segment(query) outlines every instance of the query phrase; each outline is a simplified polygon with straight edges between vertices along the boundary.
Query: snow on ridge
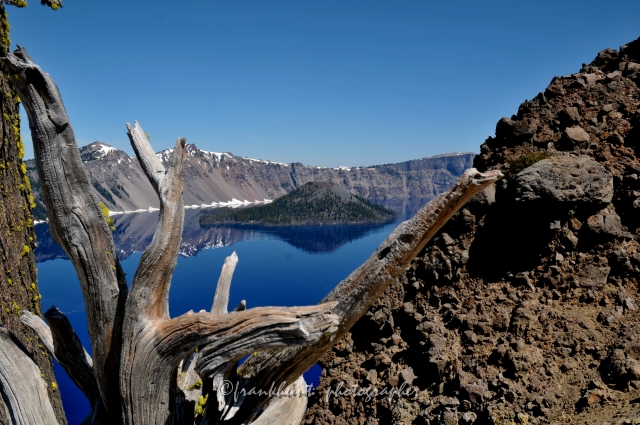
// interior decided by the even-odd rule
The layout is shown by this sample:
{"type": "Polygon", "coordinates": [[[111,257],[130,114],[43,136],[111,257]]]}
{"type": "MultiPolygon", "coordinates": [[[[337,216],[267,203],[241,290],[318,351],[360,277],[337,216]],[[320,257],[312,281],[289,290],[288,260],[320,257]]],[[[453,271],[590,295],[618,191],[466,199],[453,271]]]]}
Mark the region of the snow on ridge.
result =
{"type": "Polygon", "coordinates": [[[289,167],[289,164],[278,162],[266,160],[249,158],[250,157],[244,157],[242,158],[251,162],[255,162],[267,164],[273,164],[285,166],[289,167]]]}
{"type": "MultiPolygon", "coordinates": [[[[233,197],[232,200],[224,202],[226,201],[216,202],[214,201],[210,204],[201,204],[185,205],[183,209],[191,209],[212,208],[227,207],[236,208],[242,206],[246,206],[256,204],[267,204],[272,202],[272,199],[256,200],[252,201],[246,200],[239,200],[233,197]]],[[[151,207],[146,208],[148,209],[144,209],[121,211],[109,211],[109,216],[112,216],[124,214],[138,213],[159,211],[159,208],[151,207]]]]}

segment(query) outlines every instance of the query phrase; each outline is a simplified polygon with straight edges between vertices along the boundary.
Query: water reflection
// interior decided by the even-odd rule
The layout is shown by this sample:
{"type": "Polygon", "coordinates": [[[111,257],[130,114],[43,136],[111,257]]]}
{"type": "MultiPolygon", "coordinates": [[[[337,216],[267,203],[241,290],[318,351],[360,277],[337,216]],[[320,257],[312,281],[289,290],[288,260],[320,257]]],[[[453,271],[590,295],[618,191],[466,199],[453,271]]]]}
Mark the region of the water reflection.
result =
{"type": "MultiPolygon", "coordinates": [[[[350,242],[361,238],[386,225],[341,225],[319,226],[268,226],[235,224],[231,225],[214,225],[202,227],[198,224],[201,211],[188,209],[185,213],[185,221],[180,252],[183,257],[191,257],[206,249],[226,247],[239,242],[276,239],[281,240],[300,250],[314,254],[330,253],[350,242]]],[[[137,213],[114,216],[116,230],[113,235],[119,258],[125,260],[135,252],[142,252],[151,241],[158,221],[158,211],[146,213],[137,213]]],[[[67,258],[66,254],[51,237],[47,224],[36,225],[37,244],[36,255],[37,263],[59,258],[67,258]]],[[[402,219],[412,216],[429,199],[409,199],[409,200],[382,202],[386,206],[395,210],[402,219]]]]}

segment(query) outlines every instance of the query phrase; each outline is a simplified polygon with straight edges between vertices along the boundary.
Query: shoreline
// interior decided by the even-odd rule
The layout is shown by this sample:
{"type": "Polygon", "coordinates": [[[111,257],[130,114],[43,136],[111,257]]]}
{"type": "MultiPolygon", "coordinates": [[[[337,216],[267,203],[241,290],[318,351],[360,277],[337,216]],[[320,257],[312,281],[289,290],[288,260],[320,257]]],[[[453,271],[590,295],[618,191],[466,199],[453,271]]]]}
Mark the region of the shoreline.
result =
{"type": "MultiPolygon", "coordinates": [[[[257,200],[253,201],[246,201],[248,200],[241,201],[234,198],[230,201],[224,202],[212,202],[211,204],[189,205],[185,205],[184,209],[216,208],[221,208],[225,207],[234,208],[238,208],[243,206],[264,204],[268,204],[273,201],[270,199],[265,199],[261,201],[257,200]]],[[[146,209],[119,211],[109,211],[108,215],[109,217],[128,214],[141,213],[149,213],[158,211],[161,209],[150,206],[146,209]]],[[[48,219],[44,220],[34,220],[32,224],[36,225],[48,223],[48,219]]]]}

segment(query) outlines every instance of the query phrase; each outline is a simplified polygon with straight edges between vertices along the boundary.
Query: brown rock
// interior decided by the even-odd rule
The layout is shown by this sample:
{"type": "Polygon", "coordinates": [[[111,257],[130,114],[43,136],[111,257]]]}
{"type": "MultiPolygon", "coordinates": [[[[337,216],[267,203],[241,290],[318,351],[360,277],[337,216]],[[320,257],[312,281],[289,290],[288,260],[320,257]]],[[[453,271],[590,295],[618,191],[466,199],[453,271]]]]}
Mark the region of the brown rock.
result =
{"type": "Polygon", "coordinates": [[[589,264],[583,268],[579,270],[577,276],[576,280],[578,285],[582,287],[589,288],[593,288],[597,289],[601,288],[606,284],[611,268],[609,267],[602,267],[589,264]]]}

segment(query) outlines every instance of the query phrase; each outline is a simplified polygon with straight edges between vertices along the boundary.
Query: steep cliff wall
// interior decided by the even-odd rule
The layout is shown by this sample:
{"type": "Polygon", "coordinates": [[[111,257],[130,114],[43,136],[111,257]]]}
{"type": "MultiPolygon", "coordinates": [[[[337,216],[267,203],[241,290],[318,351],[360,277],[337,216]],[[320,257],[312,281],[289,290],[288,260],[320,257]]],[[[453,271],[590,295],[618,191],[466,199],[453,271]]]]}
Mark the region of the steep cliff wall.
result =
{"type": "MultiPolygon", "coordinates": [[[[233,200],[254,202],[277,198],[308,182],[324,181],[332,182],[346,190],[368,199],[378,201],[391,199],[402,200],[413,198],[432,198],[450,187],[465,169],[471,167],[474,154],[470,153],[450,154],[399,163],[363,168],[331,168],[306,166],[299,163],[286,164],[240,157],[229,153],[204,152],[193,145],[187,145],[188,160],[185,169],[184,203],[189,206],[209,205],[233,200]]],[[[105,144],[95,142],[80,149],[84,163],[93,185],[101,199],[111,211],[129,211],[159,207],[153,188],[146,179],[136,158],[105,144]]],[[[35,213],[39,219],[44,219],[46,212],[42,204],[37,175],[32,161],[26,161],[28,172],[34,188],[34,196],[38,205],[35,213]]],[[[157,154],[162,161],[168,161],[170,150],[165,150],[157,154]]]]}

